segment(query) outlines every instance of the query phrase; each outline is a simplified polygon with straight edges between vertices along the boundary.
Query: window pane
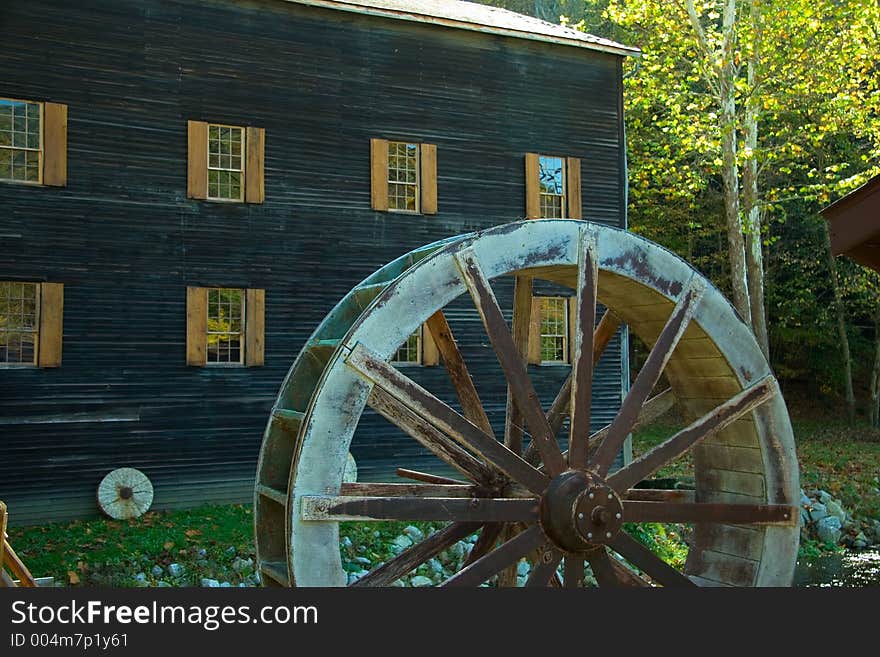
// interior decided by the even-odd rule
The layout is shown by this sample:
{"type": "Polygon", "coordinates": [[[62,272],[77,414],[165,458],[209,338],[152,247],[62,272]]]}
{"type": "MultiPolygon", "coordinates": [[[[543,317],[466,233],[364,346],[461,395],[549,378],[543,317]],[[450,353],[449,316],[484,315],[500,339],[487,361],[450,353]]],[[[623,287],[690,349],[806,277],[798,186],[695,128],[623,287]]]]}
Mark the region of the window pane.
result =
{"type": "Polygon", "coordinates": [[[568,318],[567,314],[568,306],[567,299],[560,297],[542,297],[541,302],[541,322],[540,326],[541,344],[541,361],[546,362],[567,362],[567,334],[568,318]]]}
{"type": "Polygon", "coordinates": [[[244,134],[243,128],[209,125],[209,143],[208,162],[209,174],[208,197],[214,199],[243,200],[242,180],[244,164],[243,151],[244,134]]]}
{"type": "Polygon", "coordinates": [[[37,283],[0,282],[0,363],[11,364],[34,364],[37,320],[37,304],[36,299],[37,283]]]}
{"type": "Polygon", "coordinates": [[[418,329],[410,335],[404,343],[397,351],[392,359],[392,363],[410,363],[417,364],[421,362],[420,355],[420,349],[421,329],[418,329]]]}
{"type": "Polygon", "coordinates": [[[388,149],[389,156],[388,160],[389,204],[389,209],[396,210],[418,211],[418,144],[402,142],[389,142],[388,149]]]}
{"type": "Polygon", "coordinates": [[[242,363],[241,345],[243,338],[243,317],[244,291],[240,289],[218,288],[210,288],[208,294],[207,362],[212,363],[242,363]]]}

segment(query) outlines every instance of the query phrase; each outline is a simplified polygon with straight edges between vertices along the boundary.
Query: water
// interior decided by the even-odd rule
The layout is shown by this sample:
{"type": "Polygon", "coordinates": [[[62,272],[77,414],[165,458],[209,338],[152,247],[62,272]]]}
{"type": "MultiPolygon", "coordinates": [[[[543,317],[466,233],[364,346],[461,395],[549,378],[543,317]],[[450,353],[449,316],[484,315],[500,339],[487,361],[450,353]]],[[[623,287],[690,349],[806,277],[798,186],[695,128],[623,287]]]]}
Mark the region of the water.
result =
{"type": "Polygon", "coordinates": [[[863,587],[880,586],[880,550],[849,552],[819,557],[814,559],[798,561],[795,572],[793,585],[797,587],[863,587]]]}

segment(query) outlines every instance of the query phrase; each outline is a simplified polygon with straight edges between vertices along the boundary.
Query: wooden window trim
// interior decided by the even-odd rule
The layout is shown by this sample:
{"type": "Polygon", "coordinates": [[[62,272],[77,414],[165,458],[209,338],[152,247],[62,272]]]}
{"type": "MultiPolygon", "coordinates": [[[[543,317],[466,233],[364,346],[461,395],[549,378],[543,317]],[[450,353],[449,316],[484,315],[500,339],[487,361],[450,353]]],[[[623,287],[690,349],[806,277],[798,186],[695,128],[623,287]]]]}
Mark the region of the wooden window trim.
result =
{"type": "Polygon", "coordinates": [[[433,215],[438,213],[437,152],[437,145],[406,139],[397,139],[371,138],[370,143],[371,197],[371,208],[375,211],[417,215],[433,215]],[[390,143],[400,143],[416,145],[416,193],[415,191],[416,209],[412,210],[390,207],[389,194],[389,160],[388,149],[390,143]]]}
{"type": "Polygon", "coordinates": [[[187,337],[187,366],[218,368],[260,367],[265,365],[265,290],[256,288],[225,288],[221,286],[188,286],[186,307],[187,337]],[[208,293],[209,289],[238,289],[243,292],[242,303],[242,326],[240,342],[240,362],[207,362],[208,311],[208,293]]]}
{"type": "Polygon", "coordinates": [[[246,126],[215,122],[187,120],[187,198],[222,204],[261,204],[265,202],[265,129],[252,126],[246,126]],[[241,182],[242,194],[240,199],[232,199],[209,197],[209,126],[234,128],[242,130],[242,157],[241,182]]]}
{"type": "Polygon", "coordinates": [[[29,369],[38,368],[43,369],[60,367],[62,362],[63,334],[64,288],[62,283],[32,281],[2,281],[5,282],[30,284],[35,286],[35,328],[33,332],[34,346],[34,357],[32,362],[22,362],[0,363],[0,369],[29,369]]]}
{"type": "Polygon", "coordinates": [[[534,295],[532,299],[529,329],[528,364],[551,367],[558,366],[570,366],[572,361],[572,351],[574,330],[573,321],[575,316],[574,305],[577,297],[565,297],[553,295],[534,295]],[[542,305],[543,299],[555,299],[564,300],[566,316],[563,354],[564,360],[545,361],[542,357],[541,343],[542,305]]]}
{"type": "Polygon", "coordinates": [[[563,194],[562,205],[563,219],[582,219],[583,215],[582,202],[582,190],[581,159],[576,157],[543,153],[525,153],[525,175],[526,219],[538,219],[543,218],[541,211],[541,196],[539,179],[540,175],[540,157],[546,157],[560,158],[563,163],[563,194]]]}
{"type": "Polygon", "coordinates": [[[0,100],[30,104],[39,106],[39,145],[37,149],[26,147],[21,148],[5,147],[0,150],[18,150],[37,153],[38,161],[37,168],[38,180],[22,180],[4,177],[0,182],[32,186],[67,186],[67,105],[51,102],[1,96],[0,100]]]}

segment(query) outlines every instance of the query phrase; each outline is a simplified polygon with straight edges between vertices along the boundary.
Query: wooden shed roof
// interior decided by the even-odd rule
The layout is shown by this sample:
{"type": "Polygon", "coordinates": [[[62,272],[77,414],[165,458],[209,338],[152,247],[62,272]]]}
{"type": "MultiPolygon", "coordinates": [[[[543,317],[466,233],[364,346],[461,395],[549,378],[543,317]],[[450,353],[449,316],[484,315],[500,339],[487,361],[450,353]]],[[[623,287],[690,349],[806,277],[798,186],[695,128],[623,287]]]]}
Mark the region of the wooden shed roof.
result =
{"type": "Polygon", "coordinates": [[[285,0],[294,3],[431,24],[578,47],[621,55],[638,55],[640,50],[607,39],[503,9],[460,0],[285,0]]]}
{"type": "Polygon", "coordinates": [[[832,252],[836,255],[847,255],[862,264],[880,271],[880,174],[871,179],[862,186],[820,212],[829,223],[832,252]]]}

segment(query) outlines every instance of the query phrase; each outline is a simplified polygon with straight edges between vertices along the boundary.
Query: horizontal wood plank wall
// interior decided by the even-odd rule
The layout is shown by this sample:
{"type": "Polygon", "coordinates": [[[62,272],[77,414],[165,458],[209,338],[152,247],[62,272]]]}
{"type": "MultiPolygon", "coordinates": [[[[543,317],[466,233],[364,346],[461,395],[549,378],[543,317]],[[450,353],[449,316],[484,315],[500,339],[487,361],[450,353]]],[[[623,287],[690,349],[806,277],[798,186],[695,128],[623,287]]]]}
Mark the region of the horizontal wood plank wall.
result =
{"type": "MultiPolygon", "coordinates": [[[[618,58],[588,51],[270,1],[145,0],[138,2],[36,0],[4,7],[0,60],[15,64],[3,68],[0,95],[68,104],[68,185],[58,188],[0,184],[0,233],[6,246],[0,258],[0,278],[64,283],[64,356],[61,368],[0,370],[0,418],[5,459],[0,464],[0,497],[12,506],[16,523],[96,515],[95,490],[102,477],[114,467],[141,468],[155,484],[155,508],[250,500],[257,455],[268,414],[283,377],[313,329],[344,294],[374,270],[403,253],[437,239],[523,218],[525,152],[563,153],[581,158],[585,217],[619,226],[623,222],[618,58]],[[186,290],[188,286],[266,289],[264,367],[187,367],[186,362],[186,290]],[[187,119],[265,127],[265,203],[215,203],[187,198],[187,119]],[[370,138],[398,138],[438,145],[438,215],[373,212],[370,205],[370,138]]],[[[506,387],[470,300],[461,299],[446,313],[498,434],[502,432],[506,387]]],[[[411,467],[431,460],[380,418],[364,418],[377,432],[354,448],[362,478],[377,478],[412,457],[411,467]]],[[[597,424],[608,420],[619,402],[619,346],[615,341],[600,365],[596,393],[597,424]]],[[[541,398],[548,404],[569,367],[533,367],[541,398]]],[[[409,369],[421,382],[454,401],[443,367],[409,369]]],[[[499,283],[498,297],[509,309],[513,285],[499,283]]]]}

